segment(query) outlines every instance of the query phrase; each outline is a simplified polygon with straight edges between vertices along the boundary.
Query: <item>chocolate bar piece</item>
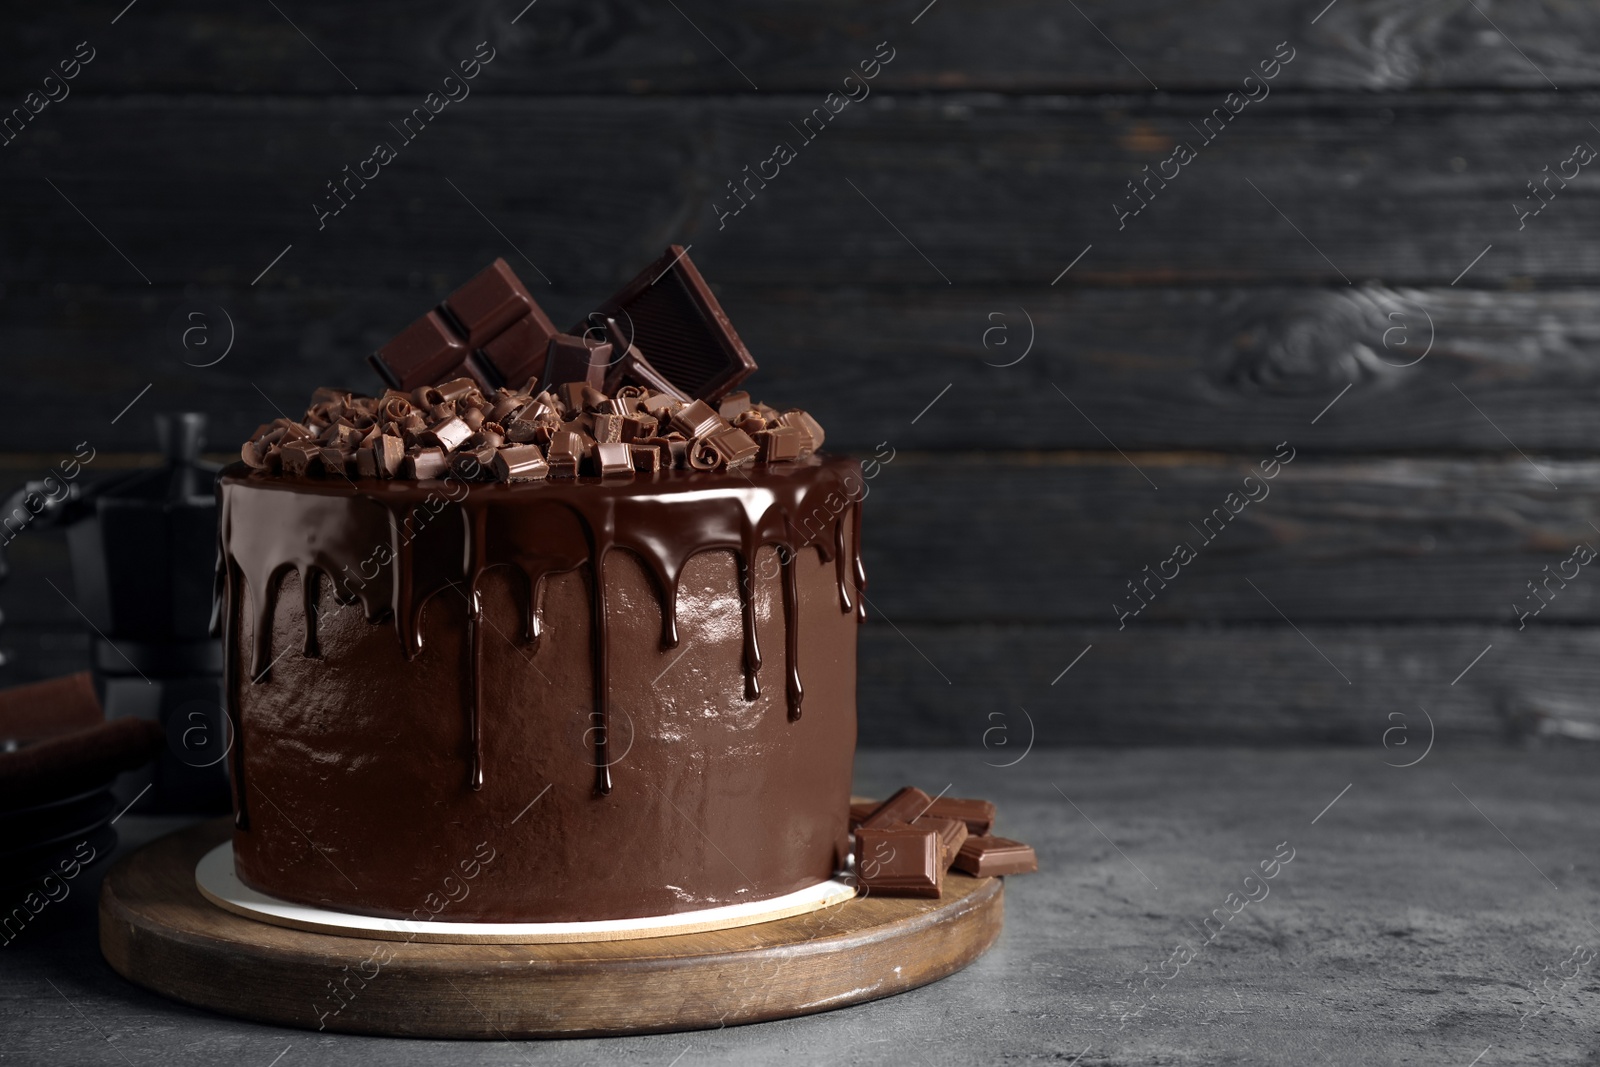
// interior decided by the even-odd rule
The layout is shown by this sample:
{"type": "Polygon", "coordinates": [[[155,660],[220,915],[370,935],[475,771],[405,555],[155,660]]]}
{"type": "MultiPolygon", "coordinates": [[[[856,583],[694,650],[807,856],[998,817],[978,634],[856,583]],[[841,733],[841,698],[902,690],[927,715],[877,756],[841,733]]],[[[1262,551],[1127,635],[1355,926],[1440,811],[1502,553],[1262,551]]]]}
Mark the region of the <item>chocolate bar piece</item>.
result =
{"type": "Polygon", "coordinates": [[[864,826],[856,831],[856,868],[860,886],[881,895],[937,898],[941,895],[944,870],[939,836],[935,831],[902,825],[877,828],[864,826]]]}
{"type": "Polygon", "coordinates": [[[879,807],[879,803],[875,801],[854,801],[850,804],[849,813],[849,825],[852,830],[861,825],[868,816],[879,807]]]}
{"type": "Polygon", "coordinates": [[[654,445],[634,442],[627,445],[636,471],[643,473],[658,473],[661,468],[662,451],[654,445]]]}
{"type": "Polygon", "coordinates": [[[671,427],[689,438],[706,436],[728,425],[716,411],[703,401],[697,400],[688,404],[672,415],[670,421],[671,427]]]}
{"type": "Polygon", "coordinates": [[[430,311],[427,315],[413,323],[379,349],[369,360],[387,384],[394,388],[407,391],[438,380],[466,360],[469,350],[438,311],[430,311]]]}
{"type": "Polygon", "coordinates": [[[971,835],[980,837],[990,834],[996,818],[996,807],[992,802],[980,799],[941,797],[934,801],[927,814],[934,817],[961,820],[966,824],[971,835]]]}
{"type": "Polygon", "coordinates": [[[546,320],[541,324],[530,315],[514,322],[482,346],[481,351],[484,361],[492,367],[502,381],[509,383],[520,383],[541,379],[545,372],[549,342],[556,332],[546,320]]]}
{"type": "Polygon", "coordinates": [[[753,436],[760,448],[761,461],[769,463],[797,459],[800,452],[801,437],[800,431],[793,427],[780,426],[770,430],[759,430],[753,436]]]}
{"type": "Polygon", "coordinates": [[[526,319],[534,330],[543,332],[545,339],[555,334],[557,330],[503,258],[497,258],[491,265],[452,293],[442,305],[463,333],[469,346],[478,349],[519,320],[526,319]]]}
{"type": "Polygon", "coordinates": [[[946,871],[953,864],[960,849],[969,836],[968,828],[965,823],[955,819],[939,818],[925,815],[914,822],[913,827],[919,829],[932,829],[939,834],[941,847],[941,860],[946,871]]]}
{"type": "Polygon", "coordinates": [[[712,292],[690,260],[685,249],[675,244],[596,311],[598,317],[618,319],[631,342],[647,357],[650,364],[684,395],[716,402],[754,371],[756,364],[712,292]]]}
{"type": "Polygon", "coordinates": [[[632,475],[634,471],[634,464],[629,444],[617,441],[597,443],[595,447],[595,464],[601,476],[624,474],[632,475]]]}
{"type": "Polygon", "coordinates": [[[514,482],[542,480],[549,476],[549,468],[537,444],[504,446],[496,451],[492,463],[496,479],[502,482],[514,482]]]}
{"type": "Polygon", "coordinates": [[[424,444],[437,444],[446,451],[453,451],[472,435],[472,430],[459,416],[452,416],[419,435],[424,444]]]}
{"type": "Polygon", "coordinates": [[[872,811],[862,822],[863,827],[880,827],[896,823],[909,823],[927,813],[932,802],[932,797],[916,787],[907,786],[901,789],[872,811]]]}
{"type": "Polygon", "coordinates": [[[569,334],[557,334],[549,340],[544,373],[541,382],[544,388],[565,384],[585,384],[599,391],[604,383],[607,370],[611,362],[612,348],[610,343],[591,344],[586,338],[569,334]]]}
{"type": "Polygon", "coordinates": [[[425,448],[412,455],[408,455],[401,465],[401,474],[404,478],[420,480],[436,479],[444,475],[448,469],[448,461],[443,451],[436,448],[425,448]]]}
{"type": "Polygon", "coordinates": [[[993,836],[971,836],[962,844],[955,860],[955,868],[978,877],[984,877],[1032,872],[1038,869],[1036,854],[1031,847],[1016,841],[993,836]]]}

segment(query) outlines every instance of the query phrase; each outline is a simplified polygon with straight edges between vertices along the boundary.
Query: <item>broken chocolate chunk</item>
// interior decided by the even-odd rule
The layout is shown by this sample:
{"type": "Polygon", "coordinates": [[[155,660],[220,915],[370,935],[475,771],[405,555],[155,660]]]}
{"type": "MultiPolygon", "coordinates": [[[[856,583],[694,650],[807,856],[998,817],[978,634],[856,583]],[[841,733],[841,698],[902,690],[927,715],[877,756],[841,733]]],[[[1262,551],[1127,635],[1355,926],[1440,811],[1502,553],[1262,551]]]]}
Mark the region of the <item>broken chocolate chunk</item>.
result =
{"type": "Polygon", "coordinates": [[[671,415],[670,426],[690,438],[704,437],[728,425],[705,401],[695,400],[671,415]]]}
{"type": "Polygon", "coordinates": [[[955,868],[978,877],[1034,872],[1038,869],[1036,854],[1031,847],[1013,840],[992,836],[971,836],[962,844],[955,861],[955,868]]]}
{"type": "Polygon", "coordinates": [[[595,447],[595,464],[601,476],[634,473],[634,465],[630,447],[623,442],[599,442],[595,447]]]}
{"type": "Polygon", "coordinates": [[[513,482],[543,480],[549,476],[549,467],[537,445],[511,445],[498,450],[494,456],[493,467],[496,478],[502,482],[513,482]]]}
{"type": "Polygon", "coordinates": [[[542,329],[546,337],[557,333],[556,329],[503,258],[497,258],[490,266],[448,296],[442,304],[472,347],[481,347],[519,320],[528,320],[534,329],[542,329]]]}
{"type": "Polygon", "coordinates": [[[912,827],[919,829],[931,829],[939,834],[941,849],[941,862],[947,871],[955,860],[959,850],[970,834],[965,823],[955,819],[941,818],[925,815],[913,822],[912,827]]]}

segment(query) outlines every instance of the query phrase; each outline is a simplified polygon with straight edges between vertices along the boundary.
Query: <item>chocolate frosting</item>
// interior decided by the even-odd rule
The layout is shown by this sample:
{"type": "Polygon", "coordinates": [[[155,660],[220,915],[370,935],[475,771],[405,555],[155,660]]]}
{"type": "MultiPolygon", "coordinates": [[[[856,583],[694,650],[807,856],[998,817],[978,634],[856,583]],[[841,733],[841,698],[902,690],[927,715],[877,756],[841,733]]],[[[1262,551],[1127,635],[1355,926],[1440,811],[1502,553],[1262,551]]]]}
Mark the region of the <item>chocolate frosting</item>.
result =
{"type": "MultiPolygon", "coordinates": [[[[530,723],[505,719],[528,714],[514,685],[508,697],[503,636],[525,660],[538,650],[552,621],[547,587],[558,578],[570,610],[575,579],[586,589],[590,692],[565,694],[591,704],[589,796],[551,804],[574,820],[610,820],[591,806],[613,804],[614,775],[629,767],[612,752],[613,704],[622,695],[635,708],[653,689],[640,664],[614,662],[616,633],[643,625],[636,573],[659,602],[658,652],[679,646],[679,591],[695,556],[731,553],[741,617],[743,700],[759,707],[778,701],[764,694],[759,590],[777,585],[784,645],[783,720],[791,731],[807,728],[805,670],[812,659],[800,636],[813,632],[829,704],[826,719],[793,740],[770,734],[769,744],[813,763],[824,784],[794,785],[783,798],[792,808],[775,822],[771,849],[733,812],[697,811],[703,819],[724,818],[730,830],[718,848],[741,875],[706,873],[702,885],[686,886],[669,847],[640,865],[671,886],[644,880],[609,893],[572,858],[543,873],[554,896],[531,905],[512,883],[485,881],[470,907],[455,908],[452,918],[596,918],[684,909],[785,892],[824,877],[841,856],[853,740],[854,639],[838,627],[864,617],[859,502],[865,487],[855,461],[814,456],[748,470],[664,471],[619,481],[594,478],[504,484],[279,476],[234,464],[220,477],[222,621],[227,659],[239,869],[246,881],[279,896],[383,914],[408,913],[405,892],[348,886],[313,860],[285,858],[304,844],[278,829],[281,803],[305,818],[314,791],[306,769],[268,746],[290,743],[293,732],[256,724],[248,709],[279,717],[291,714],[286,694],[269,695],[281,673],[298,689],[315,684],[313,668],[360,673],[380,669],[371,630],[391,624],[404,671],[417,669],[417,690],[398,699],[397,721],[429,713],[464,716],[462,751],[426,754],[382,782],[385,789],[428,774],[427,792],[471,824],[474,794],[486,793],[486,768],[505,764],[484,738],[529,735],[530,723]],[[279,589],[298,585],[299,656],[283,646],[279,589]],[[425,623],[430,607],[448,621],[464,607],[464,650],[431,648],[458,631],[425,623]],[[461,655],[462,699],[427,682],[461,655]],[[515,602],[517,614],[498,623],[485,601],[515,602]],[[362,608],[363,619],[335,610],[328,600],[362,608]],[[253,830],[257,816],[272,822],[267,840],[253,830]],[[825,566],[832,591],[823,598],[816,584],[825,566]],[[247,771],[271,768],[258,784],[247,771]]],[[[359,765],[371,755],[351,738],[314,753],[317,761],[359,765]]],[[[357,688],[344,688],[354,722],[382,721],[357,688]]],[[[671,682],[686,694],[723,683],[714,672],[671,682]]],[[[388,860],[353,839],[346,848],[380,869],[388,860]]],[[[329,802],[360,809],[372,800],[332,789],[329,802]]],[[[769,767],[773,782],[798,782],[806,769],[769,767]]],[[[654,728],[630,713],[627,747],[654,728]]],[[[667,796],[654,781],[637,781],[627,796],[667,796]]],[[[654,757],[642,749],[633,762],[643,771],[654,757]]],[[[517,832],[542,841],[532,820],[517,832]]],[[[755,788],[764,780],[759,765],[747,770],[755,788]]],[[[576,631],[570,611],[556,625],[576,631]]],[[[574,858],[589,846],[564,845],[574,858]]],[[[702,797],[704,786],[674,795],[702,797]]],[[[380,842],[389,830],[367,826],[380,842]]]]}

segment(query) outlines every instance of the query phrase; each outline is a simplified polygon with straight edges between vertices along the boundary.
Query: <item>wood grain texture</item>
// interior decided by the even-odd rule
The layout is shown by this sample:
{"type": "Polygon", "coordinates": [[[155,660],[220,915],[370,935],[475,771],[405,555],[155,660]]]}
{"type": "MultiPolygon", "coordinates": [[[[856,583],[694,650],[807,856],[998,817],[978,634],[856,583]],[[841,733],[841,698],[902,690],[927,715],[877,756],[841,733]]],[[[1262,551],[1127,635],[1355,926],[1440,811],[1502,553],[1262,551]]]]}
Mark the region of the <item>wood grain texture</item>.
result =
{"type": "Polygon", "coordinates": [[[104,6],[74,1],[53,20],[18,27],[6,50],[4,86],[26,91],[85,35],[103,49],[83,87],[93,91],[338,93],[407,91],[444,72],[486,38],[500,51],[489,82],[499,91],[531,93],[733,93],[830,88],[881,39],[891,39],[904,51],[880,80],[901,90],[988,89],[1015,92],[1189,90],[1234,85],[1281,39],[1296,42],[1303,56],[1284,78],[1290,85],[1361,90],[1495,86],[1540,89],[1600,84],[1594,11],[1557,0],[1484,6],[1494,23],[1465,4],[1408,4],[1400,0],[1343,0],[1319,16],[1321,3],[1286,5],[1257,0],[1175,6],[1158,0],[1084,0],[1077,8],[1029,0],[974,5],[947,0],[924,12],[925,1],[862,8],[839,0],[799,5],[764,2],[724,9],[701,0],[672,7],[635,0],[600,3],[547,0],[520,15],[523,3],[353,3],[331,8],[292,4],[283,8],[329,58],[327,62],[267,4],[220,9],[195,0],[151,6],[111,24],[104,6]]]}
{"type": "Polygon", "coordinates": [[[14,296],[106,284],[154,297],[153,283],[244,290],[291,243],[294,247],[259,284],[279,291],[365,284],[396,288],[435,278],[444,289],[514,243],[553,283],[535,285],[590,307],[673,241],[692,244],[704,274],[723,281],[801,288],[870,286],[925,292],[960,285],[1043,292],[1088,243],[1094,245],[1064,285],[1338,284],[1377,278],[1392,286],[1450,284],[1492,243],[1463,285],[1573,284],[1600,277],[1600,217],[1594,189],[1580,176],[1520,232],[1516,209],[1532,176],[1569,158],[1597,102],[1581,93],[1334,97],[1276,94],[1238,115],[1139,215],[1120,222],[1115,204],[1146,165],[1155,168],[1222,98],[879,97],[844,112],[807,142],[796,127],[822,101],[807,97],[469,99],[444,111],[409,145],[390,127],[419,103],[411,98],[303,99],[142,98],[74,101],[12,145],[11,228],[0,256],[0,279],[14,296]],[[393,142],[398,156],[320,230],[314,203],[379,141],[393,142]],[[738,215],[717,220],[729,183],[770,156],[780,140],[798,153],[738,215]],[[596,168],[591,161],[622,153],[636,165],[596,168]],[[121,256],[63,200],[63,193],[121,250],[121,256]],[[579,143],[592,152],[552,153],[548,145],[579,143]]]}
{"type": "Polygon", "coordinates": [[[232,831],[226,817],[182,831],[127,857],[107,874],[101,890],[101,949],[107,961],[125,978],[184,1002],[280,1025],[354,1033],[484,1039],[600,1035],[698,1029],[790,1017],[885,997],[943,978],[976,960],[999,936],[1004,919],[1001,880],[950,875],[943,899],[927,901],[867,896],[820,912],[750,927],[642,940],[553,945],[387,944],[273,927],[224,912],[201,897],[192,880],[195,861],[232,831]],[[326,987],[353,974],[349,1001],[335,1000],[326,987]],[[389,949],[394,958],[367,963],[375,949],[389,949]]]}
{"type": "MultiPolygon", "coordinates": [[[[1600,391],[1600,307],[1586,288],[1525,292],[1376,286],[1317,288],[1028,288],[1005,292],[751,286],[730,278],[718,292],[761,367],[749,385],[758,398],[815,412],[827,430],[829,447],[871,455],[881,440],[900,450],[1083,449],[1206,449],[1259,452],[1287,439],[1320,455],[1405,451],[1507,452],[1506,437],[1530,453],[1588,454],[1595,447],[1594,406],[1600,391]],[[918,414],[948,386],[953,388],[922,418],[918,414]]],[[[237,348],[213,368],[175,341],[169,319],[193,298],[168,286],[149,292],[93,286],[10,301],[3,329],[11,344],[35,357],[15,367],[9,384],[17,408],[0,429],[0,448],[68,454],[85,438],[102,452],[154,449],[150,417],[162,409],[207,411],[212,449],[222,450],[283,409],[297,415],[316,386],[335,385],[371,392],[379,385],[361,357],[450,287],[451,278],[431,276],[385,290],[350,280],[316,291],[224,288],[203,295],[228,309],[238,332],[237,348]],[[71,367],[83,390],[71,418],[60,412],[61,367],[71,367]],[[147,383],[154,387],[126,417],[110,422],[147,383]]],[[[560,322],[581,316],[582,300],[564,293],[545,301],[560,322]]],[[[32,468],[13,458],[4,473],[37,478],[59,457],[39,455],[32,468]]],[[[463,255],[459,277],[473,268],[463,255]]]]}

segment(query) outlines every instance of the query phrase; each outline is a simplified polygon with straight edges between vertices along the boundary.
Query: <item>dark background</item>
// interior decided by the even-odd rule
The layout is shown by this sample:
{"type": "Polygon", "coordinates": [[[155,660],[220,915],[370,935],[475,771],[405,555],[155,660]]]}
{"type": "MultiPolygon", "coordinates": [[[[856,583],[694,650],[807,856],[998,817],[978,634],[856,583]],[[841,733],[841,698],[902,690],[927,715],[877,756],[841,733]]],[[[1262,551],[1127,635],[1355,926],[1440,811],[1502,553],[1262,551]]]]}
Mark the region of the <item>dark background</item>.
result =
{"type": "MultiPolygon", "coordinates": [[[[1571,2],[1229,2],[773,3],[343,3],[111,0],[11,14],[0,40],[0,112],[10,111],[85,39],[98,55],[0,155],[0,471],[10,483],[43,476],[81,440],[98,450],[90,475],[148,461],[156,411],[207,411],[218,453],[322,383],[376,389],[362,357],[496,255],[506,256],[559,323],[575,319],[673,241],[688,244],[760,363],[754,395],[815,412],[840,451],[894,450],[866,504],[873,616],[860,645],[863,742],[974,745],[1025,708],[1041,744],[1376,742],[1394,712],[1430,711],[1443,744],[1500,744],[1595,731],[1600,580],[1583,573],[1520,632],[1513,606],[1581,540],[1600,546],[1600,463],[1595,462],[1600,211],[1586,171],[1518,229],[1530,181],[1599,139],[1600,11],[1571,2]],[[710,204],[825,99],[884,40],[896,51],[864,103],[849,106],[723,230],[710,204]],[[1144,612],[1119,631],[1113,601],[1179,542],[1285,440],[1297,458],[1144,612]],[[484,40],[498,53],[471,89],[403,148],[391,128],[484,40]],[[205,369],[173,339],[172,317],[207,303],[226,308],[237,334],[227,359],[205,369]],[[1208,146],[1192,132],[1282,41],[1295,58],[1208,146]],[[311,204],[383,139],[400,155],[320,232],[311,204]],[[1113,205],[1183,138],[1199,156],[1120,231],[1113,205]]],[[[87,647],[76,612],[45,581],[72,588],[60,535],[30,532],[14,543],[3,603],[12,682],[82,667],[87,647]]]]}

